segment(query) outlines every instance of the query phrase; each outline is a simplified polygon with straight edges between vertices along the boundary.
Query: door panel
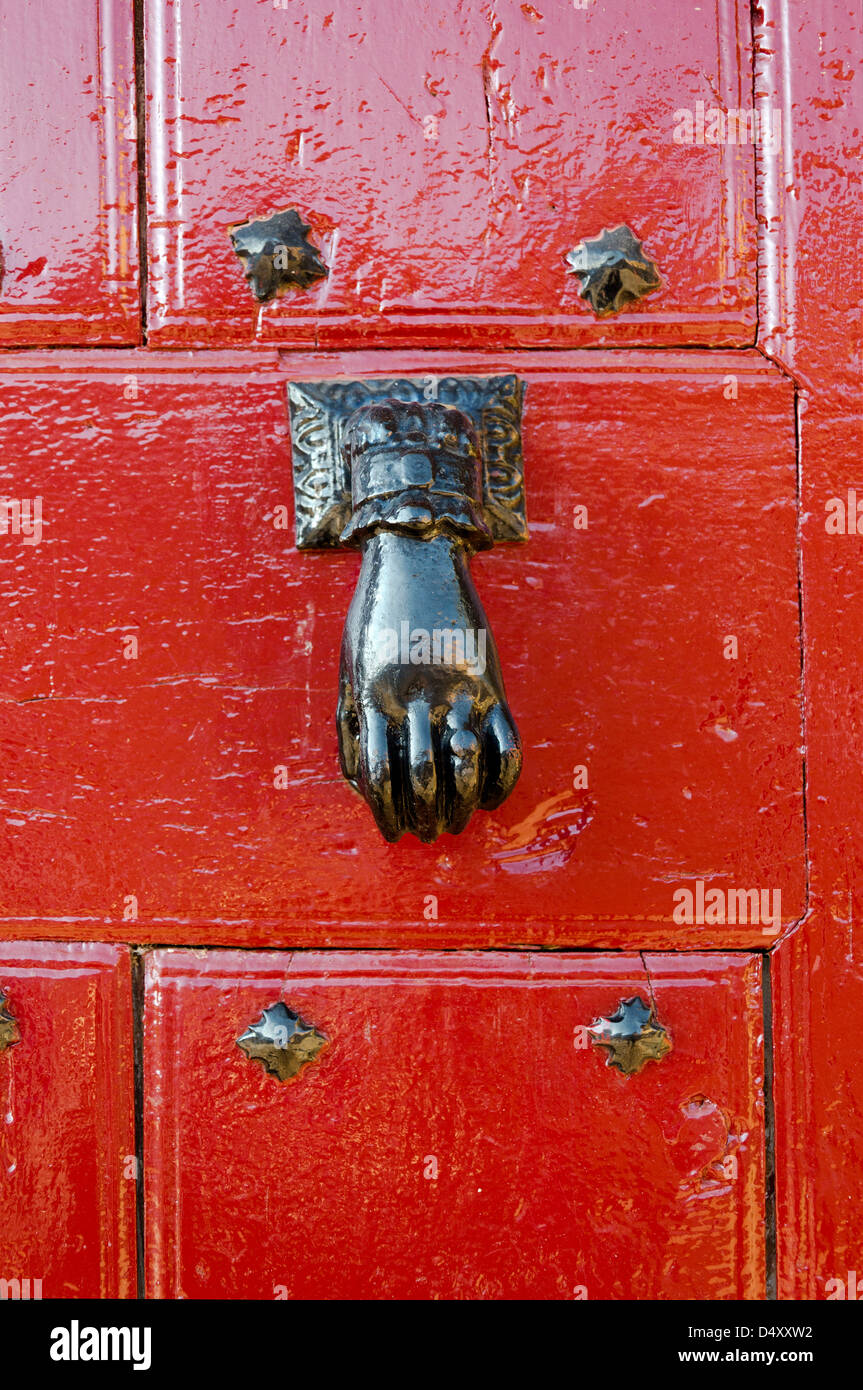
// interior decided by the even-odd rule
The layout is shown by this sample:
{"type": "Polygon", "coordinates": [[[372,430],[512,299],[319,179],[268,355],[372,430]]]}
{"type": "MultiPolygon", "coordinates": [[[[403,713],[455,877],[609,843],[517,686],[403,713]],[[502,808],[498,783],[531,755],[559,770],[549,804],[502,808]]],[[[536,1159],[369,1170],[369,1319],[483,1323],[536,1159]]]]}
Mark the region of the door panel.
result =
{"type": "Polygon", "coordinates": [[[515,955],[247,953],[158,950],[148,957],[145,1029],[145,1128],[148,1291],[154,1297],[311,1298],[759,1298],[764,1291],[761,965],[757,957],[515,955]],[[671,1053],[628,1078],[605,1064],[605,1054],[587,1041],[583,1028],[635,993],[650,1001],[674,1041],[671,1053]],[[238,1049],[235,1040],[280,998],[329,1042],[293,1081],[280,1082],[238,1049]]]}
{"type": "Polygon", "coordinates": [[[119,0],[59,0],[40,8],[23,0],[1,0],[0,25],[4,38],[0,63],[0,344],[131,344],[140,341],[136,222],[136,141],[132,4],[119,0]]]}
{"type": "Polygon", "coordinates": [[[135,933],[138,940],[269,945],[392,945],[764,946],[803,911],[805,887],[799,718],[799,650],[793,402],[790,384],[758,355],[534,354],[502,359],[457,354],[297,358],[223,357],[208,370],[189,358],[139,355],[33,364],[10,358],[0,391],[20,470],[15,485],[45,494],[44,541],[30,548],[7,536],[3,553],[17,617],[3,667],[2,737],[12,775],[3,793],[2,901],[8,929],[31,933],[39,916],[47,933],[135,933]],[[530,540],[480,556],[473,567],[502,656],[509,698],[525,742],[525,773],[506,805],[433,846],[383,843],[367,808],[338,774],[334,717],[340,633],[358,568],[353,553],[301,553],[274,520],[293,495],[284,393],[287,376],[497,371],[517,370],[527,382],[524,441],[530,540]],[[696,901],[710,892],[759,892],[774,916],[729,924],[696,901]],[[587,530],[572,526],[577,505],[587,506],[587,530]],[[587,768],[588,787],[574,788],[575,768],[587,768]]]}
{"type": "Polygon", "coordinates": [[[329,8],[262,1],[244,7],[242,20],[216,24],[208,7],[181,0],[148,0],[146,8],[149,117],[149,322],[154,344],[471,345],[624,343],[746,345],[755,337],[754,145],[714,138],[709,111],[752,109],[749,7],[743,0],[712,0],[695,7],[658,0],[532,6],[509,0],[412,7],[409,18],[393,0],[353,0],[329,8]],[[329,269],[329,276],[260,306],[251,295],[228,236],[231,226],[296,207],[329,269]],[[577,244],[619,224],[629,224],[660,271],[662,288],[612,319],[594,317],[564,259],[577,244]]]}
{"type": "MultiPolygon", "coordinates": [[[[0,1131],[0,1278],[19,1282],[20,1295],[33,1298],[134,1298],[136,1289],[135,1182],[131,1014],[131,971],[128,951],[111,945],[19,942],[0,942],[0,989],[7,996],[3,1012],[15,1018],[19,1040],[0,1052],[0,1084],[4,1122],[0,1131]]],[[[13,1283],[3,1296],[16,1297],[19,1292],[13,1283]]]]}

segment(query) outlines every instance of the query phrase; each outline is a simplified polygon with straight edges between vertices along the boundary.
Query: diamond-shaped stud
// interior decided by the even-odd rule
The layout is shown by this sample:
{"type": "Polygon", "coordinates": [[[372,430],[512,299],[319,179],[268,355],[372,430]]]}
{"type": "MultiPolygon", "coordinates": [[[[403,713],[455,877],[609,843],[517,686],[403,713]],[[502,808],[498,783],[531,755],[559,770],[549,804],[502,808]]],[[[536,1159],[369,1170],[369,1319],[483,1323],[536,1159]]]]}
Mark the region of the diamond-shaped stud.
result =
{"type": "Polygon", "coordinates": [[[20,1042],[20,1034],[18,1024],[14,1017],[7,1008],[7,995],[0,989],[0,1051],[4,1051],[20,1042]]]}
{"type": "Polygon", "coordinates": [[[260,1061],[266,1072],[282,1081],[293,1079],[305,1065],[316,1060],[329,1039],[280,1001],[263,1011],[261,1018],[237,1040],[237,1044],[249,1059],[260,1061]]]}
{"type": "Polygon", "coordinates": [[[612,229],[604,229],[599,237],[581,242],[566,257],[570,272],[578,276],[582,282],[581,297],[587,300],[598,318],[618,313],[632,303],[660,287],[661,281],[655,264],[644,254],[641,243],[629,227],[622,224],[612,229]]]}
{"type": "Polygon", "coordinates": [[[615,1068],[627,1076],[638,1073],[649,1060],[660,1061],[673,1047],[665,1029],[657,1023],[653,1009],[637,995],[621,1001],[616,1011],[608,1017],[601,1017],[588,1029],[593,1043],[607,1052],[607,1066],[615,1068]]]}
{"type": "Polygon", "coordinates": [[[251,221],[235,226],[230,232],[233,248],[244,265],[244,274],[257,301],[265,302],[276,296],[281,289],[292,286],[302,288],[328,275],[328,269],[321,259],[319,251],[306,238],[311,228],[302,221],[296,209],[291,208],[276,213],[269,218],[251,221]]]}

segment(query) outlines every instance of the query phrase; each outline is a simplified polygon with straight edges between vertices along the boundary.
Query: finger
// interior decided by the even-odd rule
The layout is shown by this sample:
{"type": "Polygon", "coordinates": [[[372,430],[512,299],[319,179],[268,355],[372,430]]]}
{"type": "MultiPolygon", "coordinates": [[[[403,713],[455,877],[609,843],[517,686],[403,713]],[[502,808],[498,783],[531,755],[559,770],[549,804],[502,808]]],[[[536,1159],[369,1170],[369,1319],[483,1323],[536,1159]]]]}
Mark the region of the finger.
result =
{"type": "Polygon", "coordinates": [[[444,762],[447,769],[448,812],[446,829],[455,834],[461,833],[479,803],[479,794],[481,777],[480,754],[480,741],[470,725],[471,706],[470,702],[454,707],[447,716],[444,746],[444,762]]]}
{"type": "Polygon", "coordinates": [[[494,809],[506,799],[516,784],[522,768],[522,748],[518,731],[509,712],[504,706],[495,705],[487,715],[483,730],[485,773],[481,804],[484,809],[494,809]]]}
{"type": "Polygon", "coordinates": [[[406,769],[404,781],[406,812],[419,839],[427,843],[433,841],[440,832],[438,809],[438,780],[435,764],[431,712],[425,701],[417,699],[409,703],[405,723],[405,757],[406,769]]]}
{"type": "Polygon", "coordinates": [[[388,721],[384,715],[372,708],[367,708],[364,713],[360,735],[360,761],[361,789],[371,808],[381,833],[390,842],[396,842],[404,832],[397,815],[394,791],[394,784],[388,739],[388,721]]]}
{"type": "Polygon", "coordinates": [[[354,702],[352,689],[349,682],[343,677],[340,683],[340,693],[336,716],[340,761],[343,774],[348,781],[355,783],[359,773],[359,725],[354,702]]]}

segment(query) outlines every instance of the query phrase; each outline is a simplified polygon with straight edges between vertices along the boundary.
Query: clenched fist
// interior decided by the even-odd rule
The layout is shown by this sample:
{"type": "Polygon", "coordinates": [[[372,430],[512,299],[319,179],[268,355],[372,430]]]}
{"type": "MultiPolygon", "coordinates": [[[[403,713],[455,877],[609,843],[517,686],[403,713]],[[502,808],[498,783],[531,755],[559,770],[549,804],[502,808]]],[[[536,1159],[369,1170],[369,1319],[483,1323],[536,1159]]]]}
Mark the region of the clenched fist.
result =
{"type": "Polygon", "coordinates": [[[496,646],[468,568],[472,551],[491,543],[480,510],[479,453],[471,422],[453,407],[387,401],[359,409],[350,422],[345,445],[352,476],[353,516],[343,538],[363,547],[362,569],[346,621],[342,646],[337,722],[343,775],[366,797],[384,838],[393,843],[407,830],[427,843],[443,832],[461,833],[475,808],[494,809],[511,793],[521,771],[521,743],[506,698],[496,646]]]}

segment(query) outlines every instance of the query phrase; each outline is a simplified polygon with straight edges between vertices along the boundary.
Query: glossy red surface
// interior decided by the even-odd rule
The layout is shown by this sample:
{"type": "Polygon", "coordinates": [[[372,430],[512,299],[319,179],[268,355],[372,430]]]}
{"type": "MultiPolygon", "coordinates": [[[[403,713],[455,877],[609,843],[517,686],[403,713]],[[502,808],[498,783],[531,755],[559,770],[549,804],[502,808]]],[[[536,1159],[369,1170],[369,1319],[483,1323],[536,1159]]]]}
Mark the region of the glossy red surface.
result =
{"type": "Polygon", "coordinates": [[[149,329],[139,320],[132,14],[127,0],[59,0],[47,10],[0,0],[0,346],[41,349],[0,354],[2,497],[42,498],[41,543],[0,532],[0,938],[0,980],[24,1039],[0,1057],[0,1279],[42,1279],[43,1296],[135,1293],[129,954],[117,946],[58,943],[57,938],[186,944],[149,955],[146,1065],[148,1285],[156,1296],[757,1298],[765,1291],[760,957],[732,953],[772,947],[778,1296],[831,1298],[860,1281],[861,983],[863,525],[826,528],[851,491],[863,501],[859,282],[860,15],[846,0],[766,0],[755,7],[755,86],[746,0],[553,5],[459,0],[447,9],[355,0],[335,6],[257,3],[225,18],[187,0],[146,0],[149,329]],[[295,552],[285,384],[292,377],[516,371],[528,382],[524,435],[530,543],[481,556],[474,566],[526,746],[525,772],[513,798],[458,839],[386,847],[338,771],[333,723],[340,635],[358,558],[295,552]],[[230,224],[294,204],[306,215],[331,275],[259,309],[229,244],[230,224]],[[576,241],[628,221],[660,268],[662,288],[619,317],[596,321],[563,262],[576,241]],[[670,1057],[625,1081],[574,1030],[651,988],[675,1043],[670,1057]],[[285,1087],[245,1060],[233,1040],[280,996],[332,1036],[319,1064],[285,1087]],[[674,891],[708,889],[780,892],[782,928],[673,922],[674,891]],[[759,146],[674,140],[683,113],[752,104],[777,138],[759,146]],[[141,343],[254,351],[42,351],[141,343]],[[538,954],[538,945],[606,949],[623,955],[538,954]]]}
{"type": "Polygon", "coordinates": [[[789,924],[805,907],[792,388],[759,354],[584,354],[508,356],[372,355],[285,359],[136,357],[9,359],[0,373],[1,426],[14,441],[18,485],[45,495],[42,545],[5,547],[2,556],[14,613],[3,668],[2,738],[10,773],[4,790],[0,882],[6,931],[112,935],[123,939],[261,945],[454,945],[765,946],[781,923],[675,922],[676,890],[768,888],[789,924]],[[474,563],[525,746],[525,771],[512,797],[494,814],[475,818],[463,836],[387,846],[338,770],[334,721],[340,635],[358,565],[353,554],[298,553],[291,530],[275,529],[276,507],[292,504],[284,384],[290,374],[503,370],[527,380],[524,440],[531,538],[525,546],[500,546],[474,563]],[[588,507],[587,530],[573,529],[576,505],[588,507]],[[735,660],[724,656],[729,635],[739,644],[735,660]]]}
{"type": "Polygon", "coordinates": [[[130,344],[141,341],[136,218],[136,135],[132,5],[125,0],[56,0],[42,7],[25,0],[2,0],[0,7],[0,227],[0,345],[109,343],[130,344]]]}
{"type": "Polygon", "coordinates": [[[147,957],[145,1121],[148,1292],[156,1297],[309,1298],[758,1298],[764,1291],[762,1023],[758,956],[575,956],[563,954],[293,954],[161,950],[147,957]],[[672,1053],[628,1079],[609,1067],[582,1031],[626,996],[653,992],[658,1017],[674,1039],[672,1053]],[[329,1037],[329,1046],[293,1082],[281,1083],[243,1055],[234,1040],[279,998],[329,1037]]]}
{"type": "Polygon", "coordinates": [[[708,142],[710,106],[739,109],[751,106],[750,20],[746,0],[708,0],[696,7],[665,0],[627,0],[613,5],[474,0],[410,7],[388,0],[341,0],[338,5],[250,3],[224,23],[189,0],[148,0],[146,11],[149,144],[150,342],[164,344],[245,345],[262,342],[324,347],[549,344],[749,344],[754,340],[756,234],[752,146],[708,142]],[[229,241],[229,226],[291,206],[300,210],[331,273],[327,279],[261,307],[253,300],[229,241]],[[596,321],[564,261],[575,244],[621,223],[630,224],[659,268],[664,287],[618,318],[596,321]],[[674,139],[690,112],[693,144],[674,139]],[[698,105],[705,125],[699,144],[698,105]]]}
{"type": "Polygon", "coordinates": [[[131,979],[129,951],[111,945],[49,942],[0,942],[0,988],[7,996],[7,1007],[18,1022],[20,1041],[0,1054],[1,1123],[0,1128],[0,1280],[30,1280],[30,1298],[134,1298],[136,1289],[135,1183],[132,1082],[131,979]]]}
{"type": "Polygon", "coordinates": [[[796,377],[800,390],[801,546],[805,643],[808,839],[811,869],[811,911],[774,955],[775,1045],[779,1290],[780,1298],[845,1298],[852,1272],[863,1273],[860,1236],[863,1189],[860,1155],[863,1120],[863,1027],[861,1020],[863,887],[863,776],[860,753],[863,722],[863,524],[855,533],[846,525],[849,488],[863,500],[863,391],[861,385],[860,139],[863,114],[863,35],[859,7],[833,0],[802,6],[771,1],[765,8],[759,83],[766,101],[781,104],[786,135],[782,163],[766,171],[765,206],[773,210],[765,256],[765,343],[796,377]],[[831,516],[840,514],[830,499],[839,499],[847,511],[844,532],[826,529],[831,516]]]}

